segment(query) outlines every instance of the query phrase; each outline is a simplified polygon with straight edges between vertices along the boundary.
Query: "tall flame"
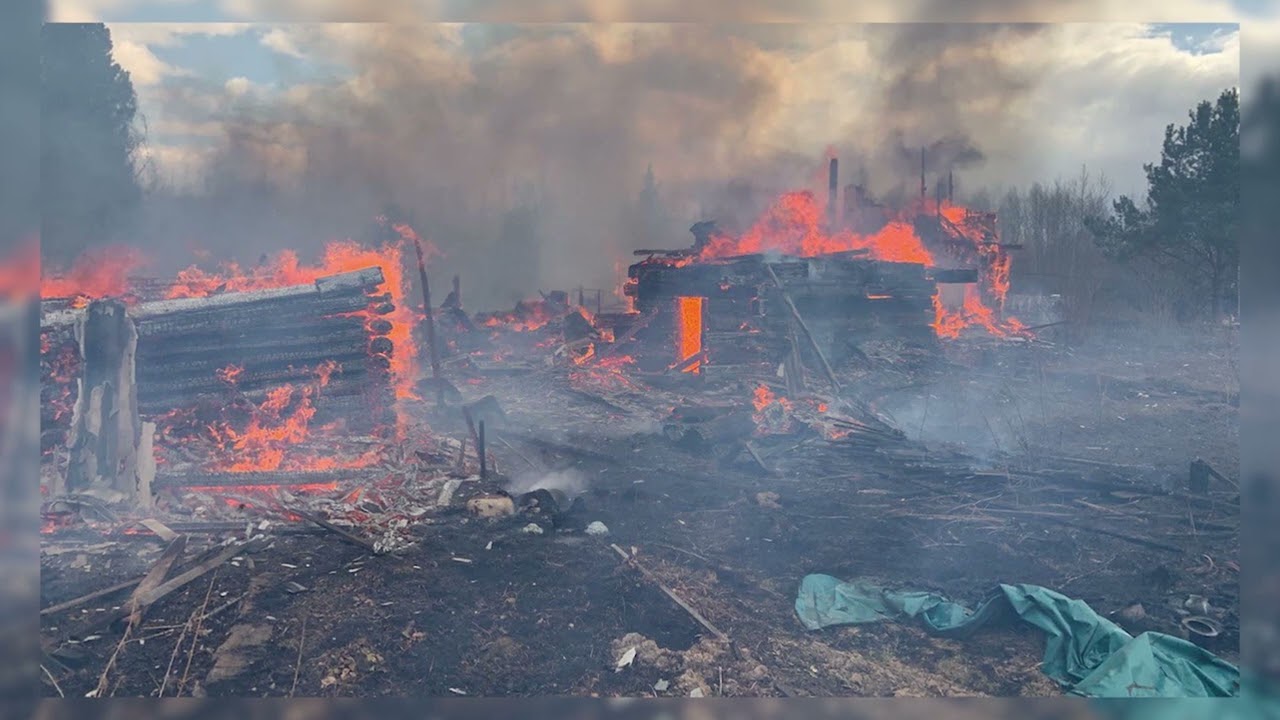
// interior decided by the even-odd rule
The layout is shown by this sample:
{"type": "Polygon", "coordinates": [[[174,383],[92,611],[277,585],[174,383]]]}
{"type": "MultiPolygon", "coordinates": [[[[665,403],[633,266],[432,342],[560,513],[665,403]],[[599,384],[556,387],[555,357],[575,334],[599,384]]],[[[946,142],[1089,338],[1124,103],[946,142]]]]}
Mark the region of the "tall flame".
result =
{"type": "Polygon", "coordinates": [[[863,235],[847,230],[830,232],[825,229],[825,211],[811,191],[787,192],[741,237],[714,235],[702,250],[699,257],[703,260],[772,251],[802,257],[853,251],[866,251],[872,258],[890,262],[933,264],[933,257],[909,223],[896,219],[874,234],[863,235]]]}
{"type": "Polygon", "coordinates": [[[125,247],[114,247],[87,251],[79,256],[69,269],[41,277],[40,295],[45,298],[73,298],[75,307],[84,307],[90,300],[123,295],[130,291],[129,274],[143,265],[143,256],[137,249],[125,247]]]}
{"type": "MultiPolygon", "coordinates": [[[[811,191],[786,192],[741,236],[713,235],[696,258],[703,261],[740,255],[774,252],[803,258],[859,250],[872,259],[888,262],[914,263],[936,268],[939,259],[925,244],[913,223],[913,217],[936,216],[945,231],[968,243],[965,254],[978,261],[980,268],[980,286],[966,286],[962,307],[949,308],[938,290],[933,297],[935,313],[934,329],[939,337],[954,338],[966,327],[977,324],[996,336],[1026,335],[1025,326],[1014,318],[1004,318],[984,300],[984,293],[995,299],[998,308],[1002,307],[1010,286],[1009,277],[1011,257],[993,241],[981,221],[988,217],[947,201],[938,204],[928,198],[915,203],[872,234],[861,234],[848,230],[828,230],[825,209],[811,191]]],[[[677,265],[687,264],[690,258],[663,259],[677,265]]]]}
{"type": "MultiPolygon", "coordinates": [[[[226,263],[215,273],[193,266],[178,273],[177,280],[168,292],[169,298],[202,297],[225,291],[251,291],[312,283],[319,278],[375,266],[381,268],[384,278],[382,291],[391,295],[394,311],[377,318],[391,322],[392,330],[387,335],[395,347],[390,362],[397,402],[416,398],[417,348],[412,336],[414,326],[419,316],[406,299],[408,287],[404,277],[404,245],[412,230],[406,226],[395,226],[401,234],[400,242],[388,243],[376,249],[367,248],[351,241],[330,242],[326,247],[322,259],[316,264],[302,264],[297,253],[291,250],[281,251],[273,260],[247,270],[235,263],[226,263]]],[[[435,252],[430,243],[425,243],[424,255],[435,252]]],[[[404,408],[398,408],[399,414],[404,415],[404,408]]]]}
{"type": "MultiPolygon", "coordinates": [[[[678,357],[680,362],[687,360],[702,352],[702,319],[703,297],[682,297],[676,298],[678,315],[677,330],[678,357]]],[[[698,374],[701,362],[697,361],[683,371],[698,374]]]]}

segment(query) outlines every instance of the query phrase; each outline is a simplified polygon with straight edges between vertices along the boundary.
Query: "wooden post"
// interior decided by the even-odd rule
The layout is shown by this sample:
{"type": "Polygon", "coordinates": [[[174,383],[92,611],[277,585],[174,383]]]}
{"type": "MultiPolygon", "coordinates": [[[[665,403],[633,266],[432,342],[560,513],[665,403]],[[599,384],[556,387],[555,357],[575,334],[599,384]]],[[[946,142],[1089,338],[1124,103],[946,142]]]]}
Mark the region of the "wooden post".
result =
{"type": "Polygon", "coordinates": [[[487,479],[487,463],[485,439],[485,422],[481,420],[477,422],[478,442],[478,447],[477,447],[480,464],[480,478],[482,481],[487,479]]]}
{"type": "Polygon", "coordinates": [[[123,303],[117,300],[100,300],[90,303],[77,329],[83,366],[79,394],[73,413],[66,492],[82,492],[94,487],[116,491],[131,499],[139,497],[138,449],[142,439],[134,374],[137,333],[123,303]]]}
{"type": "Polygon", "coordinates": [[[433,383],[436,387],[437,406],[444,406],[444,389],[441,378],[438,347],[436,342],[434,324],[428,280],[425,268],[424,256],[420,240],[415,237],[414,241],[417,257],[417,262],[424,299],[424,307],[433,383]]]}

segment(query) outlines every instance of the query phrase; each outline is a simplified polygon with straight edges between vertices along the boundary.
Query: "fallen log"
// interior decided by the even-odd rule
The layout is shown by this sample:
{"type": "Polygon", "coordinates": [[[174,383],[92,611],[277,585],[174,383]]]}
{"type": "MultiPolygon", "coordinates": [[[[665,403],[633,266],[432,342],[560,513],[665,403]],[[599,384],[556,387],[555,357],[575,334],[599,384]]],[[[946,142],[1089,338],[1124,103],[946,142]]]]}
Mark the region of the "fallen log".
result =
{"type": "Polygon", "coordinates": [[[364,549],[375,555],[382,555],[381,551],[371,542],[334,525],[319,517],[298,509],[285,508],[286,512],[292,513],[321,527],[337,535],[348,542],[364,549]]]}
{"type": "Polygon", "coordinates": [[[382,476],[384,472],[374,469],[349,469],[343,470],[309,471],[248,472],[239,473],[219,472],[199,472],[176,475],[163,474],[156,477],[152,484],[156,488],[211,487],[288,486],[323,484],[347,481],[358,483],[370,481],[382,476]]]}

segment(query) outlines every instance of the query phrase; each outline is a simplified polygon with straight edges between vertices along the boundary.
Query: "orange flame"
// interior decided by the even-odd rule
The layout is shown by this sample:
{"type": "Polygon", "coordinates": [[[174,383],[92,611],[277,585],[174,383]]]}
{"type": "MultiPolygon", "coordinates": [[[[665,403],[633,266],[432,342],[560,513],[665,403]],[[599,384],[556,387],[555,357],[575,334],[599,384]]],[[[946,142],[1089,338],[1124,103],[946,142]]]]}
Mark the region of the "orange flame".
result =
{"type": "Polygon", "coordinates": [[[590,343],[583,354],[573,357],[574,364],[580,366],[585,365],[589,360],[595,356],[595,347],[594,343],[590,343]]]}
{"type": "Polygon", "coordinates": [[[514,310],[491,313],[480,322],[484,327],[505,329],[517,332],[530,332],[540,329],[548,324],[555,317],[543,299],[522,301],[514,310]]]}
{"type": "Polygon", "coordinates": [[[66,271],[42,277],[40,285],[40,295],[44,298],[74,298],[73,307],[84,307],[90,300],[125,295],[130,289],[128,274],[143,265],[142,253],[136,249],[124,247],[115,247],[88,251],[80,255],[66,271]]]}
{"type": "MultiPolygon", "coordinates": [[[[302,265],[296,252],[289,250],[280,252],[273,261],[246,271],[234,263],[224,264],[218,273],[211,273],[194,266],[178,273],[178,279],[167,295],[171,298],[202,297],[222,291],[251,291],[312,283],[319,278],[376,266],[382,270],[384,280],[381,291],[390,295],[395,310],[378,318],[392,323],[392,330],[387,335],[395,347],[390,363],[397,401],[416,399],[417,347],[411,335],[418,316],[406,300],[408,286],[405,281],[403,259],[405,238],[413,239],[411,227],[397,225],[402,241],[385,244],[379,249],[365,248],[351,241],[329,242],[320,263],[312,265],[302,265]]],[[[397,402],[402,430],[407,416],[401,402],[397,402]]],[[[424,255],[439,254],[430,243],[424,243],[424,255]]],[[[371,320],[369,313],[357,313],[371,320]]]]}
{"type": "Polygon", "coordinates": [[[236,385],[244,370],[243,366],[229,365],[219,369],[215,373],[219,380],[229,385],[236,385]]]}
{"type": "MultiPolygon", "coordinates": [[[[679,362],[683,362],[702,352],[702,319],[703,297],[676,297],[678,314],[677,333],[677,346],[679,362]]],[[[697,361],[683,371],[698,374],[700,367],[701,361],[697,361]]]]}
{"type": "Polygon", "coordinates": [[[873,235],[862,235],[846,230],[830,233],[825,228],[825,212],[811,191],[797,191],[784,194],[745,234],[737,238],[724,235],[713,236],[698,256],[703,260],[772,251],[802,257],[853,251],[867,251],[872,258],[890,262],[933,264],[933,258],[909,223],[897,219],[873,235]]]}
{"type": "MultiPolygon", "coordinates": [[[[786,398],[775,394],[767,385],[759,384],[753,391],[752,403],[755,410],[753,418],[757,426],[757,433],[765,433],[764,427],[770,424],[769,413],[770,408],[775,408],[784,417],[793,410],[793,404],[786,398]]],[[[789,426],[791,421],[784,419],[782,426],[789,426]]]]}
{"type": "MultiPolygon", "coordinates": [[[[976,325],[997,336],[1028,335],[1024,325],[1013,318],[998,318],[995,310],[984,302],[984,291],[1002,307],[1010,286],[1009,277],[1011,257],[993,241],[994,215],[974,212],[946,201],[939,204],[927,199],[915,203],[874,234],[859,234],[849,230],[827,230],[824,208],[811,191],[786,192],[743,236],[735,237],[721,234],[712,237],[697,256],[701,261],[773,251],[802,258],[860,250],[873,260],[938,266],[937,260],[917,232],[911,218],[917,215],[937,215],[945,232],[971,243],[974,257],[980,262],[980,287],[966,287],[963,306],[957,310],[946,307],[939,290],[934,296],[935,320],[932,324],[939,338],[956,338],[964,327],[976,325]]],[[[690,258],[654,258],[653,261],[679,265],[689,262],[690,258]]],[[[868,295],[869,300],[889,299],[883,295],[868,295]]]]}

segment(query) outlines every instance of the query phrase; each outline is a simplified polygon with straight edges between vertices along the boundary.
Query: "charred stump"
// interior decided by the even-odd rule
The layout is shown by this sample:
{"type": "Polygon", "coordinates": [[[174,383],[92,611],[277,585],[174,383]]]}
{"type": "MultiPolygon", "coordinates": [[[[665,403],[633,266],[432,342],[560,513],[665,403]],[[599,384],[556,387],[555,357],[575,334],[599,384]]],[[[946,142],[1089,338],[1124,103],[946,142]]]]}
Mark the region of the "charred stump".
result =
{"type": "Polygon", "coordinates": [[[140,491],[138,473],[138,453],[142,438],[142,426],[139,418],[136,387],[134,383],[138,333],[122,302],[115,300],[99,300],[89,304],[78,331],[83,366],[70,437],[70,456],[64,491],[83,492],[94,487],[106,488],[122,493],[129,498],[138,498],[140,491]]]}

